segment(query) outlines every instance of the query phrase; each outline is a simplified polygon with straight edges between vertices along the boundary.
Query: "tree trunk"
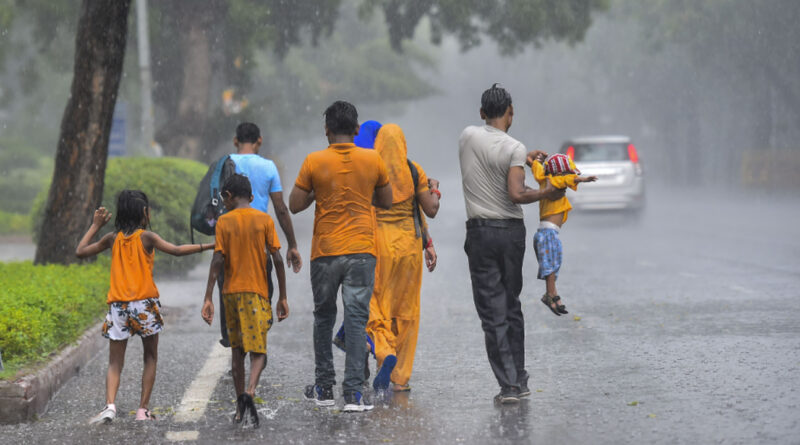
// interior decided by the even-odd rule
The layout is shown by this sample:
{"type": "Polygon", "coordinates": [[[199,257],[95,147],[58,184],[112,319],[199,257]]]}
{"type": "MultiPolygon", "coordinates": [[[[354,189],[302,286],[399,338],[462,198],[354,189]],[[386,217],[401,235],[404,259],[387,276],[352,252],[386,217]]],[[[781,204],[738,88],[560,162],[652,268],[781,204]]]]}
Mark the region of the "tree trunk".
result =
{"type": "Polygon", "coordinates": [[[100,205],[103,192],[110,129],[125,55],[130,0],[83,0],[77,32],[73,82],[70,96],[63,116],[57,149],[53,179],[49,192],[43,223],[40,230],[35,260],[36,264],[56,263],[67,264],[78,261],[73,252],[87,227],[94,210],[100,205]]]}
{"type": "Polygon", "coordinates": [[[208,2],[199,8],[195,2],[189,0],[174,4],[178,11],[182,13],[186,29],[177,43],[181,46],[182,66],[180,89],[176,113],[158,132],[157,139],[167,155],[205,161],[206,134],[210,112],[210,100],[213,71],[212,60],[213,46],[211,41],[220,37],[213,33],[214,24],[225,14],[225,2],[208,2]]]}

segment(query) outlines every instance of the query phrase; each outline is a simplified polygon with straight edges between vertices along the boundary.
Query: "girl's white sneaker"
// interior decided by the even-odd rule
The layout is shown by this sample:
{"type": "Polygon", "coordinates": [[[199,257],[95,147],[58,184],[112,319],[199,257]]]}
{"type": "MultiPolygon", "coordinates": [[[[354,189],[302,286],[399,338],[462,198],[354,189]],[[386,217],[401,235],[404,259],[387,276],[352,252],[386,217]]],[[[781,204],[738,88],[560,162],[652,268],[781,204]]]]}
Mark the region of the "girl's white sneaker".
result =
{"type": "Polygon", "coordinates": [[[104,409],[97,415],[93,417],[89,420],[89,424],[103,423],[106,424],[111,423],[116,416],[116,410],[114,406],[106,405],[104,409]]]}

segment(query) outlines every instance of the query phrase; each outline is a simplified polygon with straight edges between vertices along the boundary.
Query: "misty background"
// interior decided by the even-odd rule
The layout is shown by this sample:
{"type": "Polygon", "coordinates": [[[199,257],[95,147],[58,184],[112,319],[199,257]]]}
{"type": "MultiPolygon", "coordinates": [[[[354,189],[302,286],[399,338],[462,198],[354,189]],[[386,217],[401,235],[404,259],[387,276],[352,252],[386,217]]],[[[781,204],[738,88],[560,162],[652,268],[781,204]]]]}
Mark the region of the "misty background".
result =
{"type": "MultiPolygon", "coordinates": [[[[457,136],[466,125],[480,123],[478,113],[480,93],[497,81],[512,93],[516,115],[510,133],[530,149],[557,150],[565,139],[581,135],[618,134],[631,135],[644,163],[648,185],[686,184],[711,188],[767,190],[771,193],[794,193],[800,185],[800,66],[799,3],[783,0],[758,2],[723,0],[702,2],[613,0],[593,15],[584,39],[513,46],[483,36],[480,40],[437,36],[424,18],[413,37],[394,51],[382,10],[364,11],[364,1],[345,0],[336,14],[305,27],[300,24],[294,41],[273,44],[274,36],[261,38],[240,20],[254,11],[230,11],[200,25],[210,63],[205,86],[188,99],[185,90],[192,68],[181,65],[191,44],[190,16],[181,22],[180,2],[151,4],[149,18],[154,84],[155,140],[164,154],[195,158],[205,164],[233,149],[230,141],[236,124],[247,119],[260,125],[265,141],[262,154],[281,165],[283,186],[289,190],[302,156],[327,145],[322,130],[322,110],[335,99],[349,100],[359,108],[360,118],[399,123],[406,133],[410,157],[420,162],[434,177],[457,180],[457,136]],[[176,111],[186,99],[205,104],[204,115],[187,124],[176,111]],[[183,29],[189,37],[176,38],[175,29],[183,29]],[[180,144],[197,146],[192,153],[180,144]]],[[[0,77],[0,187],[6,191],[0,199],[0,213],[25,215],[50,181],[59,127],[70,87],[78,1],[29,3],[13,9],[13,17],[0,15],[0,43],[3,63],[0,77]]],[[[126,154],[151,156],[155,151],[141,140],[136,20],[131,16],[125,67],[118,100],[125,109],[126,154]]]]}

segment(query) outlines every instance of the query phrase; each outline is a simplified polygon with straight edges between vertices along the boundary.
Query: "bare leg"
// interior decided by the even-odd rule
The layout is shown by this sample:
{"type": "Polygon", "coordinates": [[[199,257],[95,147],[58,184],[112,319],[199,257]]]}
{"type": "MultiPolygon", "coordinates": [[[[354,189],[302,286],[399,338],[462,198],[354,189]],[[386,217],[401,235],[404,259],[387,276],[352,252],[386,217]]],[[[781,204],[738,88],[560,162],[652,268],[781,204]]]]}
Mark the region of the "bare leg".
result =
{"type": "MultiPolygon", "coordinates": [[[[555,274],[550,274],[545,278],[546,284],[546,293],[552,297],[559,295],[556,288],[556,278],[555,274]]],[[[556,309],[556,304],[554,303],[550,305],[556,309]]],[[[563,299],[561,303],[563,305],[563,299]]]]}
{"type": "Polygon", "coordinates": [[[143,363],[142,384],[140,404],[139,408],[145,409],[148,407],[150,398],[155,381],[157,365],[158,347],[159,334],[155,334],[147,337],[142,337],[143,353],[143,363]]]}
{"type": "Polygon", "coordinates": [[[237,348],[231,348],[232,356],[232,376],[233,378],[235,391],[237,396],[244,393],[245,380],[244,359],[246,354],[241,347],[237,348]]]}
{"type": "Polygon", "coordinates": [[[110,340],[109,351],[109,364],[106,379],[106,404],[114,404],[120,383],[120,378],[124,363],[125,353],[127,345],[127,339],[125,340],[110,340]]]}
{"type": "Polygon", "coordinates": [[[265,368],[266,364],[266,354],[252,353],[251,351],[250,356],[250,370],[249,383],[247,389],[247,393],[254,396],[262,372],[265,368]]]}

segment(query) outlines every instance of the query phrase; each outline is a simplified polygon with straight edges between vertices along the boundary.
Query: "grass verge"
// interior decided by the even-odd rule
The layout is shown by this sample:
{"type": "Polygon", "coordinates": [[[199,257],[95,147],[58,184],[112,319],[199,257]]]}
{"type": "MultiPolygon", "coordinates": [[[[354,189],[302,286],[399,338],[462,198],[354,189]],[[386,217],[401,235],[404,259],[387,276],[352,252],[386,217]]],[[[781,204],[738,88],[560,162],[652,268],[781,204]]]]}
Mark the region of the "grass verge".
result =
{"type": "Polygon", "coordinates": [[[89,264],[64,266],[60,265],[35,266],[29,261],[20,262],[0,263],[0,349],[5,370],[0,373],[0,379],[11,379],[22,369],[37,366],[62,347],[76,340],[90,326],[100,321],[107,308],[106,301],[109,279],[108,258],[101,257],[99,261],[89,264]]]}

